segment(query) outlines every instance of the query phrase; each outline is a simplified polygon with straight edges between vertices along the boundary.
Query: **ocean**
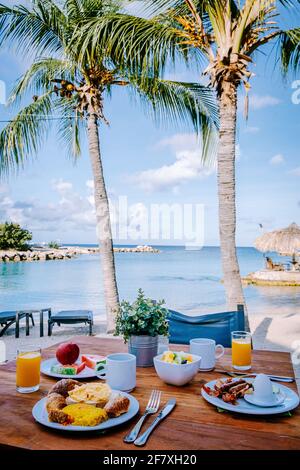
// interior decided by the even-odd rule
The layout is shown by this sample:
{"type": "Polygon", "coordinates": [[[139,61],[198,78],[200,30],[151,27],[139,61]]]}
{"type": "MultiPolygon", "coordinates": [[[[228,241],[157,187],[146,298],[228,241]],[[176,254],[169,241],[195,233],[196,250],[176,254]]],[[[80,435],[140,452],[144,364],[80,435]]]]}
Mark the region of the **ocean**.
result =
{"type": "MultiPolygon", "coordinates": [[[[206,247],[198,251],[188,251],[183,247],[162,246],[160,254],[144,253],[116,253],[116,266],[120,298],[133,301],[140,286],[149,298],[164,299],[167,307],[189,314],[205,313],[226,310],[224,289],[222,282],[220,251],[219,247],[206,247]]],[[[94,255],[85,255],[69,260],[46,261],[10,263],[0,263],[0,311],[31,308],[51,307],[54,311],[64,309],[92,309],[97,316],[104,316],[104,307],[101,268],[99,254],[94,255]]],[[[300,287],[291,287],[247,286],[244,291],[250,315],[263,314],[294,315],[300,311],[300,287]]],[[[264,264],[263,255],[253,248],[238,248],[238,254],[242,276],[262,268],[264,264]]]]}

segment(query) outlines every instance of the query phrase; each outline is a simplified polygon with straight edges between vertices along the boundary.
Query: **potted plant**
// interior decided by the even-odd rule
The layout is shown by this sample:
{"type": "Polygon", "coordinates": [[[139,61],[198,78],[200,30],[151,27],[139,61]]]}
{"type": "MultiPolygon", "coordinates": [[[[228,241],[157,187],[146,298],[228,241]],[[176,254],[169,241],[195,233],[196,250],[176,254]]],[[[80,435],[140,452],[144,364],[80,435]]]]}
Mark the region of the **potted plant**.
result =
{"type": "Polygon", "coordinates": [[[165,304],[164,300],[156,301],[146,298],[142,289],[139,289],[137,298],[132,304],[127,301],[121,301],[120,308],[116,320],[115,336],[123,336],[125,343],[128,343],[128,348],[129,352],[135,355],[137,359],[137,366],[148,367],[153,365],[153,357],[157,356],[158,346],[158,339],[159,335],[168,336],[168,324],[167,320],[168,310],[162,306],[165,304]]]}

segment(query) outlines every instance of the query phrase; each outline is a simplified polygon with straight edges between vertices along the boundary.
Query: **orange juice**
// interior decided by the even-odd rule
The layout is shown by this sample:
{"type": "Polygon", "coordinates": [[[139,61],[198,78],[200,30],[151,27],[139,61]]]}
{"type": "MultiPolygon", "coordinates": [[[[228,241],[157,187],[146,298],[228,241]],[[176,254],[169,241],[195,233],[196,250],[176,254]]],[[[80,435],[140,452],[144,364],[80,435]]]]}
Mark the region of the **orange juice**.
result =
{"type": "Polygon", "coordinates": [[[35,350],[37,351],[18,352],[16,364],[16,380],[17,390],[24,393],[38,390],[40,381],[40,372],[41,354],[39,350],[35,350]]]}
{"type": "Polygon", "coordinates": [[[240,340],[237,339],[232,341],[232,361],[233,365],[242,367],[245,366],[249,366],[251,363],[251,343],[240,340]]]}
{"type": "Polygon", "coordinates": [[[251,334],[247,332],[232,332],[232,364],[235,369],[246,370],[251,368],[251,334]]]}

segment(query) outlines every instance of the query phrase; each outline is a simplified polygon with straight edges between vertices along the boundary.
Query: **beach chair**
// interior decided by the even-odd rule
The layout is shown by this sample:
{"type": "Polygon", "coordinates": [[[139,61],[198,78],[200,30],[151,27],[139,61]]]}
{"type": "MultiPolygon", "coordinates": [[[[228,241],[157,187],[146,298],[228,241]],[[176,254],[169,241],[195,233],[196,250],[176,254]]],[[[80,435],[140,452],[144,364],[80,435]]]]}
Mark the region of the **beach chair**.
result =
{"type": "Polygon", "coordinates": [[[48,336],[52,336],[52,330],[55,323],[59,326],[62,324],[71,324],[84,323],[89,325],[89,335],[92,335],[93,315],[92,311],[86,310],[72,310],[68,311],[61,311],[57,313],[53,313],[50,311],[48,315],[48,336]]]}
{"type": "Polygon", "coordinates": [[[197,316],[191,316],[183,314],[173,310],[169,310],[168,320],[169,322],[170,343],[185,344],[189,344],[189,341],[194,338],[210,338],[215,340],[217,344],[221,344],[225,347],[231,347],[231,331],[244,331],[245,327],[245,318],[243,305],[237,305],[237,311],[214,313],[197,316]]]}
{"type": "Polygon", "coordinates": [[[34,323],[33,312],[29,311],[21,310],[19,311],[8,311],[0,312],[0,323],[1,327],[3,327],[0,332],[0,337],[3,336],[3,335],[12,324],[16,323],[15,333],[15,337],[18,338],[19,336],[19,322],[22,318],[26,317],[26,335],[27,333],[27,329],[29,334],[29,325],[28,320],[30,317],[32,324],[34,327],[34,323]]]}

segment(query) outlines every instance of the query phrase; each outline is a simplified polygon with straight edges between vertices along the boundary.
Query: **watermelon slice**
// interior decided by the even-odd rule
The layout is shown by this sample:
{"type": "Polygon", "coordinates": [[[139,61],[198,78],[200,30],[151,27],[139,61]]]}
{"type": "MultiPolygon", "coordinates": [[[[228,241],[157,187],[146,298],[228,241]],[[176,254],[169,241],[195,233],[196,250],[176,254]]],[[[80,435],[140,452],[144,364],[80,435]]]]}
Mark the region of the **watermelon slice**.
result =
{"type": "Polygon", "coordinates": [[[83,362],[79,364],[63,365],[53,365],[50,370],[54,373],[64,375],[76,375],[80,373],[85,367],[86,366],[85,362],[83,362]]]}
{"type": "Polygon", "coordinates": [[[88,367],[95,370],[99,370],[99,367],[101,367],[101,364],[105,365],[106,361],[106,357],[98,355],[82,355],[81,359],[86,365],[88,367]]]}

